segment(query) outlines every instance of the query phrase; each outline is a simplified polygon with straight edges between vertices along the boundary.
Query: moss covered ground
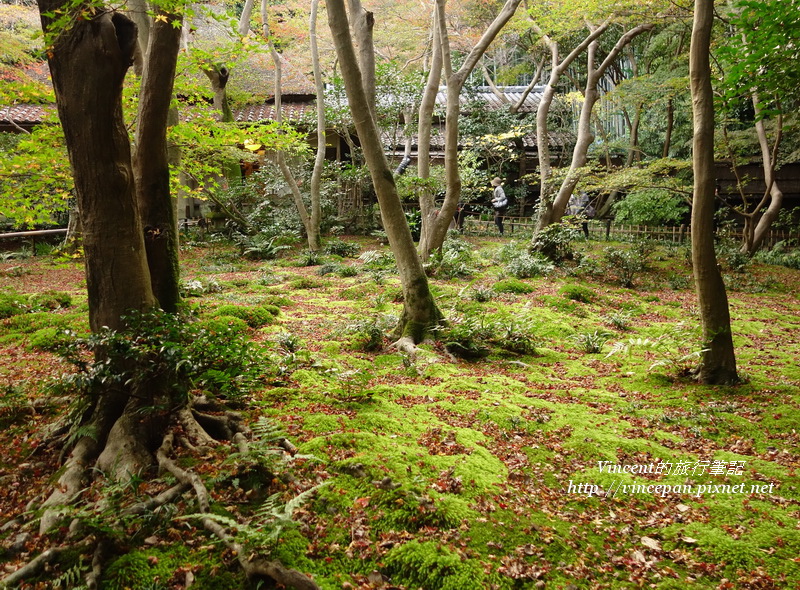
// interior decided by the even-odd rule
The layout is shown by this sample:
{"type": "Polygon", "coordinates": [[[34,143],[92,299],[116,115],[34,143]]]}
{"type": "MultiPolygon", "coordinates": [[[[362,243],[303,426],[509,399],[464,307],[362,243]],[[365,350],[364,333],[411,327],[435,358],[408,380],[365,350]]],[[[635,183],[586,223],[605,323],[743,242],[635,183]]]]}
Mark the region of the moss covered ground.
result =
{"type": "MultiPolygon", "coordinates": [[[[244,261],[231,250],[194,245],[181,254],[188,304],[199,317],[241,318],[251,339],[268,353],[262,385],[237,402],[249,422],[279,428],[300,451],[272,481],[230,459],[231,447],[197,451],[192,463],[212,490],[220,517],[240,523],[242,538],[305,573],[326,589],[394,588],[436,590],[551,588],[798,588],[800,578],[800,271],[752,263],[741,272],[726,271],[738,364],[744,383],[735,387],[699,386],[689,375],[701,347],[691,273],[682,247],[648,244],[648,269],[635,274],[632,289],[618,286],[615,274],[602,268],[605,243],[578,243],[577,257],[536,278],[510,278],[502,259],[525,242],[471,237],[464,268],[433,273],[431,284],[450,325],[421,346],[414,358],[393,351],[387,336],[402,307],[400,284],[385,257],[335,258],[336,272],[318,273],[323,264],[298,267],[299,251],[274,262],[244,261]],[[286,500],[323,482],[275,539],[258,538],[260,508],[272,492],[286,500]],[[483,351],[474,361],[454,353],[449,338],[483,351]]],[[[47,433],[67,409],[59,403],[40,404],[45,382],[70,368],[55,353],[65,328],[79,334],[88,330],[80,264],[39,260],[15,261],[0,294],[11,312],[0,323],[1,514],[16,515],[41,494],[55,470],[58,449],[43,448],[47,433]]],[[[147,531],[119,548],[104,576],[105,588],[185,588],[190,572],[196,588],[248,588],[231,558],[187,520],[165,514],[156,527],[130,521],[125,528],[147,531]]],[[[23,559],[9,550],[20,530],[0,528],[0,538],[9,564],[23,559]]],[[[386,250],[367,238],[349,238],[364,250],[386,250]]],[[[47,545],[31,534],[22,556],[47,545]]],[[[136,493],[156,493],[159,483],[148,483],[136,493]]],[[[49,581],[67,575],[54,564],[49,581]]]]}

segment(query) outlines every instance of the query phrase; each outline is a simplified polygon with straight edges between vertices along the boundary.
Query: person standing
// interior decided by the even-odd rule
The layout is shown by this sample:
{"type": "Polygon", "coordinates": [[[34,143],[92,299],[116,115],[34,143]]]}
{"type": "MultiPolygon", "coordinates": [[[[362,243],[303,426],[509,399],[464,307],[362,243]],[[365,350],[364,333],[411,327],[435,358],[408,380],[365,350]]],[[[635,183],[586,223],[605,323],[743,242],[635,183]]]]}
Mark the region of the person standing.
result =
{"type": "Polygon", "coordinates": [[[504,234],[503,219],[506,213],[508,205],[508,200],[502,187],[502,181],[498,176],[492,179],[491,184],[494,188],[491,203],[494,209],[494,220],[501,236],[504,234]]]}

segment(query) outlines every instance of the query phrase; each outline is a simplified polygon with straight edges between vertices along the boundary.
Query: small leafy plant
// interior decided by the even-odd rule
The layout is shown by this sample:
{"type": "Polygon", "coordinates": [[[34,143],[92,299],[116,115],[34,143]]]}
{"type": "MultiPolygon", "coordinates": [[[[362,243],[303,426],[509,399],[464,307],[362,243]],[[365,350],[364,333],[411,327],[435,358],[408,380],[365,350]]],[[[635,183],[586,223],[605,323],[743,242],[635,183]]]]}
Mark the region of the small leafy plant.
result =
{"type": "Polygon", "coordinates": [[[593,354],[600,353],[606,342],[610,339],[611,335],[609,333],[596,330],[575,334],[571,338],[577,345],[579,349],[588,354],[593,354]]]}

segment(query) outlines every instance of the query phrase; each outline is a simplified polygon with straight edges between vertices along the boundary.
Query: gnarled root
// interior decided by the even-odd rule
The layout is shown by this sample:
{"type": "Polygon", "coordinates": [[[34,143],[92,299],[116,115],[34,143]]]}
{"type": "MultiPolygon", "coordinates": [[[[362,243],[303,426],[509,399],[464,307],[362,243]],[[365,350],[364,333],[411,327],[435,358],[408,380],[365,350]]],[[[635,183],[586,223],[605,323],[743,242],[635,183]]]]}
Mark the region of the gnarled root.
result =
{"type": "MultiPolygon", "coordinates": [[[[203,518],[201,522],[204,528],[219,538],[235,555],[248,578],[266,577],[285,587],[300,590],[320,590],[318,585],[306,575],[293,569],[285,567],[278,562],[250,556],[241,544],[237,543],[221,524],[209,518],[203,518]]],[[[195,493],[201,513],[210,513],[210,499],[209,494],[202,481],[195,473],[180,468],[168,455],[172,447],[173,435],[167,435],[157,453],[157,458],[160,468],[170,473],[183,485],[192,488],[195,493]]],[[[236,436],[236,443],[240,450],[246,450],[246,443],[243,436],[236,436]]]]}
{"type": "Polygon", "coordinates": [[[10,588],[27,578],[31,577],[37,574],[47,565],[53,562],[62,554],[66,552],[88,547],[95,541],[93,539],[80,544],[71,544],[50,548],[43,552],[25,565],[8,575],[0,581],[0,588],[10,588]]]}

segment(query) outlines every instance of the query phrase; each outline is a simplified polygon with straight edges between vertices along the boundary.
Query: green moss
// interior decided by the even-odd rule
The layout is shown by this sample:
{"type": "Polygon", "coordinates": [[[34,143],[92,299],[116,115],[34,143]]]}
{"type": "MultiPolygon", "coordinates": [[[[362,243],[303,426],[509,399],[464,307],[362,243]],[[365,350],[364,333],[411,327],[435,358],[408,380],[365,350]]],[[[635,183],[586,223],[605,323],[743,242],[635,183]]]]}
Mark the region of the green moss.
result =
{"type": "Polygon", "coordinates": [[[38,330],[31,335],[28,341],[28,348],[49,351],[55,351],[65,346],[73,339],[73,335],[60,328],[51,327],[38,330]]]}
{"type": "Polygon", "coordinates": [[[543,303],[562,313],[569,314],[575,314],[578,310],[577,304],[573,301],[550,295],[542,295],[538,299],[543,303]]]}
{"type": "Polygon", "coordinates": [[[35,309],[42,310],[53,310],[68,307],[72,305],[72,298],[70,294],[59,291],[49,290],[42,292],[33,294],[29,296],[28,301],[30,306],[35,309]]]}
{"type": "Polygon", "coordinates": [[[493,286],[493,290],[499,293],[526,294],[533,292],[535,290],[533,286],[520,280],[512,278],[508,278],[496,282],[493,286]]]}
{"type": "Polygon", "coordinates": [[[25,297],[15,292],[0,292],[0,319],[8,318],[15,315],[22,314],[28,311],[27,301],[25,297]]]}
{"type": "Polygon", "coordinates": [[[247,323],[243,320],[237,317],[231,316],[220,315],[216,317],[203,319],[198,322],[196,326],[197,330],[207,330],[211,335],[218,334],[230,334],[245,333],[247,330],[247,323]]]}
{"type": "Polygon", "coordinates": [[[195,585],[208,590],[230,590],[247,588],[245,577],[239,570],[230,571],[222,561],[221,554],[215,550],[199,555],[189,553],[185,545],[177,545],[159,549],[137,550],[127,553],[112,561],[104,573],[102,587],[108,590],[145,590],[158,587],[167,588],[172,577],[177,574],[179,569],[185,567],[195,572],[195,585]]]}
{"type": "Polygon", "coordinates": [[[273,305],[253,306],[229,305],[223,305],[215,309],[214,315],[218,317],[222,316],[239,318],[252,328],[257,328],[274,323],[276,317],[280,312],[279,308],[273,305]]]}
{"type": "Polygon", "coordinates": [[[574,284],[569,284],[561,287],[558,291],[565,299],[585,303],[590,303],[594,300],[596,296],[595,292],[591,289],[582,285],[574,284]]]}
{"type": "Polygon", "coordinates": [[[410,587],[443,590],[461,590],[486,587],[486,575],[481,564],[478,560],[463,559],[463,557],[449,548],[434,541],[421,542],[415,540],[393,548],[385,557],[387,570],[396,582],[410,587]]]}

